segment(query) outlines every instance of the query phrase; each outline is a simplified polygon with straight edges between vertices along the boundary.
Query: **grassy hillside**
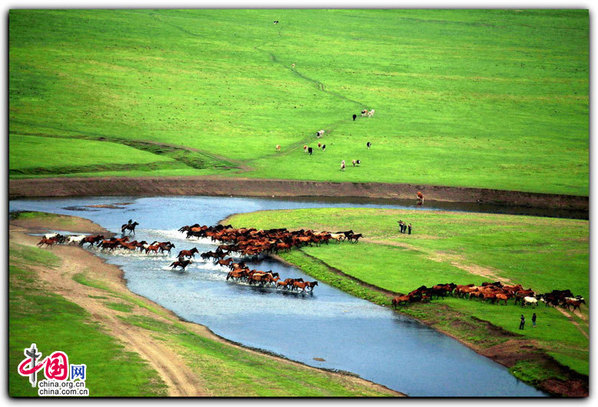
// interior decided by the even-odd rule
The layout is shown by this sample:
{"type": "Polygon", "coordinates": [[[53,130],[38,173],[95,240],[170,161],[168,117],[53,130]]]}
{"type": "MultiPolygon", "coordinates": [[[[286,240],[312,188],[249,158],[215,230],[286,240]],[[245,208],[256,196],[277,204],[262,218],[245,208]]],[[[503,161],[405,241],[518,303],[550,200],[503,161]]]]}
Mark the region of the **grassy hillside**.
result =
{"type": "MultiPolygon", "coordinates": [[[[567,289],[589,298],[589,226],[587,221],[519,216],[429,211],[324,208],[286,211],[268,211],[237,215],[226,221],[237,227],[275,228],[281,227],[336,231],[351,229],[365,236],[358,244],[344,243],[308,247],[282,255],[285,259],[296,264],[315,277],[368,300],[389,306],[390,299],[325,271],[328,265],[372,285],[396,292],[407,293],[421,286],[452,282],[459,284],[478,284],[499,279],[532,288],[538,293],[567,289]],[[397,222],[399,218],[413,225],[413,234],[399,234],[397,222]]],[[[481,303],[480,301],[451,298],[401,308],[405,313],[439,324],[442,329],[475,344],[493,343],[494,338],[481,334],[470,326],[472,316],[533,341],[562,364],[584,374],[589,372],[589,309],[582,305],[581,315],[565,315],[553,308],[541,305],[534,309],[542,323],[537,329],[518,330],[519,315],[524,312],[529,322],[532,312],[510,302],[507,306],[481,303]],[[458,327],[442,325],[445,307],[460,315],[458,327]]]]}
{"type": "MultiPolygon", "coordinates": [[[[236,176],[365,182],[406,182],[588,195],[588,92],[589,14],[582,10],[11,10],[9,16],[9,146],[11,154],[11,176],[78,175],[197,175],[218,173],[236,176]],[[88,171],[84,168],[102,163],[93,153],[82,164],[37,154],[24,136],[44,137],[48,147],[64,138],[114,142],[158,156],[153,159],[130,151],[123,160],[88,171]],[[351,115],[365,108],[376,110],[375,117],[352,120],[351,115]],[[342,160],[361,159],[361,167],[338,171],[342,160]],[[301,152],[304,143],[316,148],[313,157],[301,152]],[[327,132],[321,140],[315,140],[314,133],[323,128],[327,132]],[[327,145],[325,152],[316,149],[318,141],[327,145]]],[[[78,156],[79,145],[64,146],[64,155],[78,156]]]]}

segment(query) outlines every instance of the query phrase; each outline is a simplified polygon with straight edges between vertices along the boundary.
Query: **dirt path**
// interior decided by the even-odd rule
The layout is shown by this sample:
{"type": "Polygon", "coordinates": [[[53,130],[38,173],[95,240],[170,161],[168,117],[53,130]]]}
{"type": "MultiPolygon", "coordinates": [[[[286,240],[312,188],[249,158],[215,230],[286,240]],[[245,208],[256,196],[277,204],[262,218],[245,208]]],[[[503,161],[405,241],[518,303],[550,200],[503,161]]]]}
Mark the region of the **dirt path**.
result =
{"type": "MultiPolygon", "coordinates": [[[[589,339],[589,335],[585,332],[578,322],[574,320],[570,312],[559,307],[555,307],[559,312],[566,316],[569,320],[580,332],[583,335],[588,339],[589,339]]],[[[573,311],[574,315],[578,316],[581,319],[585,321],[585,316],[582,315],[580,311],[573,311]]]]}
{"type": "MultiPolygon", "coordinates": [[[[50,290],[81,306],[111,335],[124,344],[127,351],[137,352],[160,376],[168,388],[168,396],[179,397],[218,396],[208,392],[197,365],[192,370],[177,352],[178,345],[156,338],[156,333],[127,323],[120,318],[123,314],[107,305],[122,302],[121,297],[133,299],[135,304],[128,315],[145,316],[169,325],[176,323],[197,335],[214,340],[232,347],[283,363],[321,372],[326,375],[341,379],[343,382],[368,387],[377,391],[397,396],[404,395],[377,384],[357,377],[320,369],[244,347],[229,341],[216,335],[204,326],[180,320],[176,315],[145,298],[131,292],[127,289],[122,272],[118,267],[105,263],[102,259],[85,250],[75,246],[57,246],[46,249],[61,258],[61,267],[54,269],[41,265],[34,268],[40,279],[50,290]],[[75,281],[76,276],[81,274],[93,282],[97,282],[107,289],[101,289],[75,281]],[[153,312],[137,304],[143,304],[157,312],[153,312]]],[[[44,221],[36,220],[11,221],[9,228],[9,242],[27,246],[35,246],[40,239],[27,233],[45,232],[44,221]]],[[[71,220],[69,226],[62,225],[62,231],[82,232],[92,230],[96,233],[101,233],[104,229],[87,220],[75,217],[59,216],[71,220]]],[[[126,305],[134,303],[127,300],[126,305]]]]}
{"type": "MultiPolygon", "coordinates": [[[[77,247],[60,246],[49,249],[63,260],[58,271],[41,266],[35,268],[42,281],[46,283],[50,290],[62,296],[66,299],[83,307],[113,336],[125,344],[127,350],[133,350],[146,360],[168,386],[168,395],[176,397],[181,396],[205,396],[204,385],[195,374],[176,353],[150,335],[142,328],[131,325],[121,320],[118,316],[122,314],[106,305],[106,301],[98,297],[106,296],[106,291],[78,283],[72,278],[83,272],[87,275],[94,275],[105,272],[107,279],[102,282],[108,282],[111,291],[131,295],[121,290],[120,272],[117,268],[106,264],[99,258],[77,247]]],[[[11,229],[10,237],[11,241],[28,246],[34,246],[39,238],[24,235],[25,229],[11,229]]],[[[146,315],[150,313],[143,308],[136,306],[133,312],[137,315],[146,315]]],[[[118,298],[113,298],[114,302],[118,302],[118,298]]],[[[154,314],[150,315],[155,318],[154,314]]]]}

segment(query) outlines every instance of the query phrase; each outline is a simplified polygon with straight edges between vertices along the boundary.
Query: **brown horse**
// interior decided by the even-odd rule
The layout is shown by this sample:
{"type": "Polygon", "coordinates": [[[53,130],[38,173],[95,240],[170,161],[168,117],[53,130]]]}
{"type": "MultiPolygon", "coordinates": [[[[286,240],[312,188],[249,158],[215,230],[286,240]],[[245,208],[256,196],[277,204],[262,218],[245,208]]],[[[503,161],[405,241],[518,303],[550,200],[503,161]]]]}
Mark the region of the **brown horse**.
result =
{"type": "Polygon", "coordinates": [[[306,288],[309,288],[311,292],[312,290],[313,292],[313,290],[316,285],[318,285],[318,282],[316,281],[312,281],[314,282],[306,282],[305,285],[306,283],[306,288]]]}
{"type": "Polygon", "coordinates": [[[53,245],[58,243],[58,238],[56,237],[50,238],[42,237],[41,241],[37,244],[37,245],[41,247],[42,245],[53,246],[53,245]]]}
{"type": "Polygon", "coordinates": [[[181,250],[177,256],[178,258],[185,257],[194,257],[195,253],[198,253],[198,249],[197,248],[193,248],[190,250],[181,250]]]}
{"type": "Polygon", "coordinates": [[[393,307],[396,308],[397,306],[405,304],[411,302],[411,296],[407,295],[403,295],[401,296],[397,296],[393,298],[391,302],[393,307]]]}
{"type": "Polygon", "coordinates": [[[231,258],[229,258],[225,260],[223,259],[218,260],[216,264],[223,266],[230,266],[230,265],[233,261],[233,259],[231,258]]]}

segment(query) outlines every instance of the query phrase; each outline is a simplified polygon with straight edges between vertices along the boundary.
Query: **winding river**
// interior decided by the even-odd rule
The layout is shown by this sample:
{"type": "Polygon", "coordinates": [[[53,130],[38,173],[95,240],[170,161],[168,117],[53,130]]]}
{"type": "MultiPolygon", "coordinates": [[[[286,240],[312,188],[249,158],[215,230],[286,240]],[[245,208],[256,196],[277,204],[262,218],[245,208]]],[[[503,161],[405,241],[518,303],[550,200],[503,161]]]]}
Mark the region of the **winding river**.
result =
{"type": "MultiPolygon", "coordinates": [[[[407,208],[397,205],[247,198],[195,197],[89,197],[84,198],[20,200],[9,201],[9,210],[31,210],[78,216],[89,219],[116,233],[129,218],[140,222],[135,239],[149,241],[172,241],[176,246],[171,257],[134,254],[97,254],[111,263],[122,267],[129,290],[148,298],[189,321],[205,325],[218,335],[245,345],[266,350],[312,366],[348,371],[411,396],[430,397],[540,397],[546,395],[514,378],[507,369],[474,352],[453,339],[439,333],[408,317],[349,295],[325,284],[317,285],[313,295],[303,295],[253,287],[225,280],[227,270],[198,259],[184,271],[173,271],[168,267],[179,250],[197,247],[202,252],[215,249],[215,245],[206,240],[188,240],[176,229],[189,224],[215,224],[231,214],[261,210],[327,207],[360,207],[407,208]]],[[[275,270],[282,278],[297,277],[313,280],[298,269],[272,260],[265,260],[258,265],[261,270],[275,270]]],[[[427,206],[421,210],[435,210],[427,206]]]]}

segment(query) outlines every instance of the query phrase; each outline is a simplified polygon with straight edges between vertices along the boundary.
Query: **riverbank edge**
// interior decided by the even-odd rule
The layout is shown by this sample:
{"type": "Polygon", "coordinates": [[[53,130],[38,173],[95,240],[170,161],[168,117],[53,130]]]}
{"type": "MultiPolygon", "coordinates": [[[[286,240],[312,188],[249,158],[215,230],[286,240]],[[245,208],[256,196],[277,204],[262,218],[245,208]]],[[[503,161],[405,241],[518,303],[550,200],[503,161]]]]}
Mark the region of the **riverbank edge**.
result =
{"type": "MultiPolygon", "coordinates": [[[[450,332],[438,325],[435,318],[429,314],[425,318],[415,316],[400,309],[394,309],[394,311],[406,316],[412,318],[444,335],[449,336],[480,355],[488,358],[508,368],[511,373],[520,380],[532,386],[553,396],[564,397],[587,397],[590,393],[584,389],[580,395],[580,386],[589,389],[589,378],[576,372],[561,364],[539,347],[526,343],[527,353],[517,358],[515,354],[502,346],[485,348],[467,340],[458,332],[450,332]],[[515,375],[512,369],[517,362],[528,361],[531,353],[539,355],[543,362],[547,365],[554,367],[555,376],[566,376],[569,380],[563,381],[553,378],[536,383],[515,375]]],[[[329,265],[325,262],[306,253],[301,253],[310,260],[322,265],[327,268],[329,272],[358,284],[364,289],[383,295],[387,298],[386,303],[371,300],[376,296],[367,297],[355,292],[350,292],[337,285],[332,284],[335,288],[342,290],[350,295],[355,296],[381,306],[389,308],[389,304],[392,297],[404,294],[390,291],[365,282],[329,265]]],[[[517,335],[509,332],[487,321],[471,317],[479,325],[480,329],[485,329],[509,337],[512,342],[518,341],[517,335]]],[[[299,266],[277,255],[270,255],[270,257],[287,265],[299,268],[304,272],[315,278],[318,278],[299,266]]],[[[438,304],[435,310],[446,315],[457,314],[444,304],[438,304]]],[[[319,280],[327,284],[331,283],[320,276],[319,280]]],[[[463,334],[468,334],[466,330],[463,334]]]]}
{"type": "MultiPolygon", "coordinates": [[[[259,348],[243,345],[242,343],[230,340],[213,332],[210,328],[204,325],[187,320],[178,315],[174,312],[164,307],[145,297],[130,291],[127,286],[127,281],[124,275],[124,271],[119,266],[109,264],[102,258],[91,252],[71,246],[74,249],[82,250],[94,256],[106,268],[113,268],[118,270],[118,279],[120,288],[156,310],[182,323],[191,327],[194,334],[213,340],[217,341],[223,344],[255,353],[262,357],[275,359],[282,363],[303,367],[309,370],[313,370],[336,376],[341,376],[346,378],[350,378],[370,387],[389,394],[392,397],[408,397],[405,393],[391,389],[381,384],[365,379],[354,373],[335,369],[321,368],[288,358],[285,356],[259,348]]],[[[61,217],[65,217],[77,219],[82,219],[94,226],[89,229],[80,227],[72,230],[68,227],[61,226],[65,232],[86,233],[90,232],[104,234],[111,237],[114,233],[110,232],[102,227],[87,219],[75,216],[51,214],[61,217]]],[[[30,235],[33,233],[44,233],[51,229],[44,220],[34,220],[28,223],[32,226],[25,226],[22,221],[18,226],[27,230],[23,234],[30,235]]],[[[16,226],[18,223],[11,219],[9,222],[9,231],[11,226],[16,226]]],[[[100,276],[95,276],[101,280],[100,276]]],[[[212,396],[217,398],[220,396],[212,396]]]]}
{"type": "MultiPolygon", "coordinates": [[[[508,368],[511,373],[520,380],[532,386],[553,396],[566,397],[589,397],[589,377],[578,373],[561,364],[539,347],[526,344],[529,351],[525,354],[516,354],[502,347],[485,348],[463,338],[467,332],[460,331],[450,332],[438,325],[432,317],[425,318],[417,317],[398,308],[393,311],[414,319],[444,335],[451,337],[475,352],[496,362],[508,368]],[[564,376],[569,380],[550,379],[544,380],[539,383],[532,382],[516,375],[512,369],[517,362],[530,360],[527,356],[532,353],[539,355],[545,364],[554,368],[555,377],[564,376]]],[[[351,295],[384,307],[389,307],[392,297],[404,294],[388,290],[363,281],[332,266],[321,260],[298,249],[306,258],[315,263],[322,265],[330,272],[341,278],[357,284],[365,290],[384,296],[387,300],[386,302],[371,300],[377,295],[367,296],[361,295],[357,292],[348,291],[330,281],[314,275],[308,271],[276,254],[269,254],[270,257],[284,264],[301,269],[303,272],[351,295]]],[[[517,340],[517,336],[487,321],[471,318],[481,329],[486,329],[517,340]]],[[[230,223],[230,219],[239,214],[231,214],[218,223],[224,225],[230,223]]],[[[448,307],[438,303],[444,309],[436,308],[440,312],[446,312],[455,313],[448,307]]]]}
{"type": "Polygon", "coordinates": [[[197,196],[201,195],[214,196],[280,197],[351,198],[388,199],[406,199],[415,201],[417,191],[422,192],[426,200],[444,202],[486,204],[524,207],[589,211],[589,196],[581,196],[513,191],[477,188],[455,187],[404,183],[398,184],[385,183],[329,182],[302,180],[267,179],[251,178],[235,178],[216,176],[193,176],[189,177],[118,177],[9,179],[9,199],[41,198],[46,197],[115,196],[157,196],[178,195],[197,196]]]}

